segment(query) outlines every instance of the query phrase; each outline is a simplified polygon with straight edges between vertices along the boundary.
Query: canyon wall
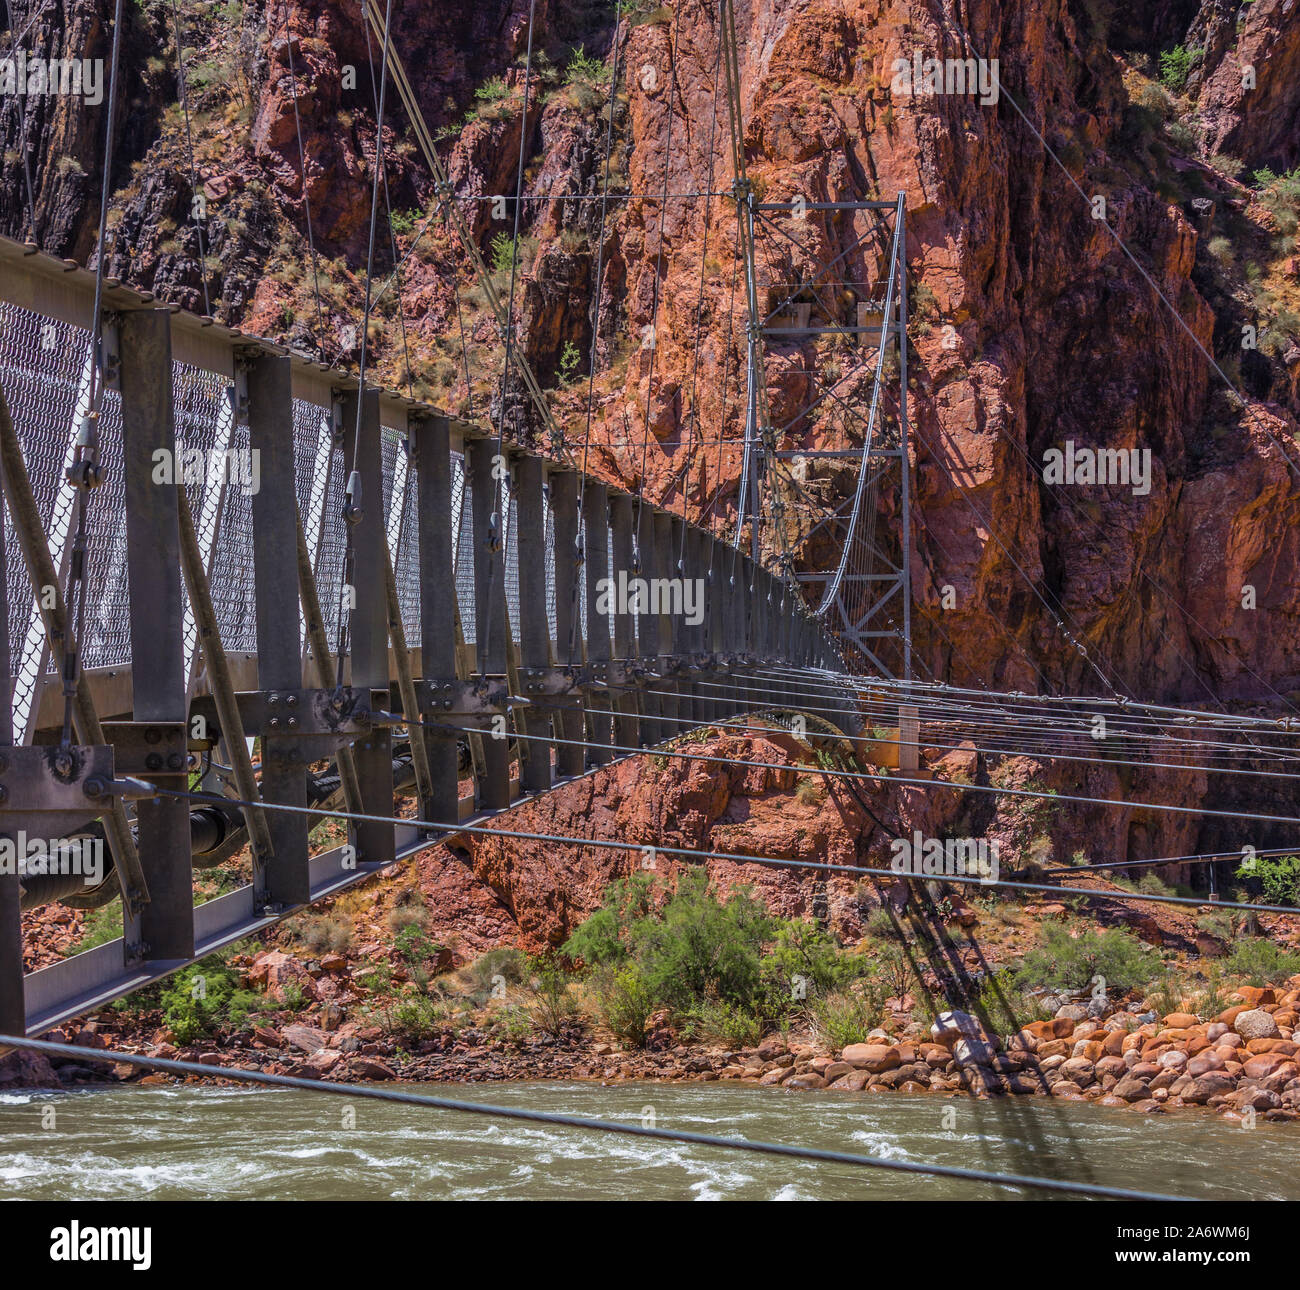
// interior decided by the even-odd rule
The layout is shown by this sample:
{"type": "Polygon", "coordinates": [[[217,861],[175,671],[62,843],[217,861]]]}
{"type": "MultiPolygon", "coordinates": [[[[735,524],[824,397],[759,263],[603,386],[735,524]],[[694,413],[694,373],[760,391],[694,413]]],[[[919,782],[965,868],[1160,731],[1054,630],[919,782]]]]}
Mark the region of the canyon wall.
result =
{"type": "MultiPolygon", "coordinates": [[[[1300,688],[1296,443],[1300,351],[1285,314],[1300,296],[1295,238],[1250,176],[1300,165],[1300,29],[1293,0],[1156,4],[1140,21],[1117,4],[1060,0],[738,0],[735,10],[747,170],[765,200],[846,201],[905,193],[910,291],[916,626],[922,670],[962,683],[1134,694],[1188,702],[1289,701],[1300,688]],[[1151,451],[1150,490],[1044,485],[1042,453],[1063,443],[1151,451]],[[997,59],[1002,93],[992,105],[970,95],[906,96],[895,90],[894,61],[922,57],[997,59]],[[1181,88],[1158,90],[1161,52],[1198,50],[1181,88]],[[1272,343],[1243,352],[1240,334],[1251,323],[1272,343]]],[[[685,0],[671,8],[539,0],[527,119],[523,113],[528,0],[399,9],[393,33],[461,205],[486,256],[514,219],[493,220],[489,196],[512,192],[525,134],[519,336],[571,445],[587,441],[593,470],[714,523],[734,515],[743,406],[743,291],[735,288],[735,207],[726,197],[658,200],[654,194],[725,193],[733,180],[726,98],[719,92],[717,4],[685,0]],[[587,438],[587,373],[595,350],[594,409],[587,438]],[[608,69],[617,51],[621,77],[611,100],[608,69]],[[599,326],[590,309],[599,267],[599,326]]],[[[174,301],[342,363],[356,361],[373,169],[377,46],[355,5],[274,0],[181,14],[187,95],[180,101],[172,8],[160,2],[129,6],[108,272],[174,301]]],[[[499,330],[469,278],[462,246],[441,219],[416,238],[437,197],[391,86],[385,103],[386,204],[397,232],[379,237],[380,272],[407,251],[402,284],[372,321],[374,355],[384,379],[475,418],[504,414],[513,433],[535,438],[539,427],[513,378],[502,401],[499,330]]],[[[71,101],[3,99],[0,112],[7,161],[0,187],[0,229],[58,254],[93,259],[103,112],[71,101]]],[[[799,246],[770,238],[762,251],[773,274],[797,279],[862,235],[842,218],[811,212],[799,246]]],[[[35,21],[26,48],[106,51],[103,0],[60,0],[35,21]]],[[[773,422],[783,425],[809,395],[811,366],[828,358],[809,344],[772,351],[767,372],[773,422]]],[[[832,503],[853,488],[852,470],[812,472],[809,487],[832,503]]],[[[880,234],[845,259],[860,280],[878,277],[880,234]]],[[[880,533],[897,550],[899,499],[890,487],[878,499],[880,533]]],[[[867,356],[837,351],[844,388],[862,392],[867,356]]],[[[833,426],[788,446],[836,446],[833,426]]],[[[35,5],[13,3],[9,24],[21,32],[35,5]]]]}

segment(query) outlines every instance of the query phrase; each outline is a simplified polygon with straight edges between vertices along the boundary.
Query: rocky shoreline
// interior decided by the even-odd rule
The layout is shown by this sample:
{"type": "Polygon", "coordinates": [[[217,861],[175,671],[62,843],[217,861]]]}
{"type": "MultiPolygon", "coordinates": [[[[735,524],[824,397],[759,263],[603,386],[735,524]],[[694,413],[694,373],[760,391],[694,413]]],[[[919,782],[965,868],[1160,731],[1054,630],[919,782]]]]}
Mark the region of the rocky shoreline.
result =
{"type": "Polygon", "coordinates": [[[1141,1002],[1060,1002],[1051,1018],[1030,1023],[1012,1036],[995,1035],[969,1012],[941,1012],[927,1032],[915,1021],[872,1031],[863,1042],[835,1049],[810,1037],[772,1035],[754,1048],[732,1050],[660,1040],[643,1050],[627,1051],[591,1037],[580,1023],[568,1022],[557,1035],[506,1044],[472,1030],[425,1037],[411,1053],[376,1027],[339,1019],[339,1010],[323,1009],[316,1025],[290,1019],[281,1024],[259,1024],[226,1039],[179,1046],[161,1029],[147,1038],[125,1032],[111,1012],[49,1036],[87,1049],[87,1061],[50,1064],[30,1054],[12,1054],[0,1062],[0,1088],[70,1086],[120,1081],[152,1085],[173,1083],[174,1077],[119,1063],[109,1068],[89,1059],[102,1049],[337,1082],[391,1081],[447,1083],[553,1080],[734,1082],[804,1091],[935,1093],[978,1097],[1045,1096],[1151,1113],[1201,1107],[1236,1120],[1286,1122],[1300,1119],[1300,1043],[1296,1042],[1300,979],[1273,987],[1241,987],[1232,993],[1234,1004],[1211,1018],[1180,1011],[1157,1016],[1141,1002]]]}

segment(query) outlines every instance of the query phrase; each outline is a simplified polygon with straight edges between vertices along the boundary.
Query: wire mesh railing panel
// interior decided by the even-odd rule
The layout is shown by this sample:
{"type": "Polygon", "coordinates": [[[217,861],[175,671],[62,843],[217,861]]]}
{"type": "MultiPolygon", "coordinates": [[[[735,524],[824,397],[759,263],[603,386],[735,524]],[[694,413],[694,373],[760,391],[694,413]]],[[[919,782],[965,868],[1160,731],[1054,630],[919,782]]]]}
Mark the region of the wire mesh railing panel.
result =
{"type": "Polygon", "coordinates": [[[518,643],[520,635],[519,536],[518,529],[518,506],[517,497],[507,481],[503,482],[504,510],[507,517],[504,551],[505,591],[509,626],[512,640],[518,643]]]}
{"type": "MultiPolygon", "coordinates": [[[[251,485],[232,477],[226,485],[210,566],[209,582],[212,601],[223,645],[228,652],[256,652],[256,614],[254,584],[251,485]]],[[[239,458],[250,451],[249,430],[245,423],[232,426],[230,447],[239,458]]]]}
{"type": "Polygon", "coordinates": [[[399,451],[405,452],[405,441],[397,430],[384,425],[381,429],[382,510],[383,515],[387,517],[390,512],[396,459],[399,451]]]}
{"type": "Polygon", "coordinates": [[[345,522],[342,516],[346,483],[344,456],[341,446],[334,444],[331,451],[328,479],[321,514],[319,550],[316,567],[317,590],[327,639],[333,652],[338,650],[340,629],[340,608],[346,540],[345,522]]]}
{"type": "Polygon", "coordinates": [[[395,578],[402,621],[408,648],[417,648],[421,645],[418,534],[417,476],[414,471],[408,471],[405,481],[405,501],[397,550],[393,553],[395,578]]]}
{"type": "MultiPolygon", "coordinates": [[[[0,384],[25,460],[34,498],[48,533],[59,493],[68,494],[62,509],[66,522],[71,516],[71,490],[62,487],[62,475],[73,430],[83,410],[88,374],[89,332],[0,301],[0,384]]],[[[37,675],[42,665],[44,637],[35,609],[33,590],[9,514],[5,507],[5,581],[11,665],[15,678],[13,705],[16,738],[22,738],[35,694],[37,675]]]]}
{"type": "MultiPolygon", "coordinates": [[[[86,514],[87,549],[86,566],[87,606],[80,647],[82,666],[89,668],[125,665],[130,661],[130,622],[126,551],[125,491],[122,458],[123,444],[120,394],[107,388],[102,394],[98,433],[100,459],[103,465],[102,486],[90,493],[86,514]]],[[[68,489],[68,506],[73,510],[71,493],[68,489]]]]}
{"type": "MultiPolygon", "coordinates": [[[[175,430],[174,480],[185,489],[201,558],[209,569],[219,520],[219,509],[225,481],[237,488],[243,480],[251,487],[251,461],[240,463],[228,454],[234,418],[229,379],[214,372],[185,363],[173,363],[173,410],[175,430]]],[[[197,650],[198,628],[186,585],[182,585],[183,639],[187,663],[191,667],[197,650]]],[[[218,622],[225,643],[224,623],[218,622]]]]}
{"type": "Polygon", "coordinates": [[[305,527],[311,512],[313,497],[322,497],[325,482],[323,470],[318,472],[318,461],[321,451],[322,427],[328,427],[330,413],[329,409],[303,399],[294,398],[292,405],[292,418],[295,471],[295,492],[300,515],[305,527]]]}
{"type": "Polygon", "coordinates": [[[556,559],[554,513],[551,506],[549,489],[545,489],[543,495],[544,536],[545,546],[546,608],[549,634],[551,639],[555,639],[557,632],[556,591],[556,559]]]}
{"type": "Polygon", "coordinates": [[[474,577],[474,546],[471,485],[465,468],[464,457],[453,453],[452,525],[454,548],[455,587],[465,643],[476,643],[476,601],[474,577]]]}

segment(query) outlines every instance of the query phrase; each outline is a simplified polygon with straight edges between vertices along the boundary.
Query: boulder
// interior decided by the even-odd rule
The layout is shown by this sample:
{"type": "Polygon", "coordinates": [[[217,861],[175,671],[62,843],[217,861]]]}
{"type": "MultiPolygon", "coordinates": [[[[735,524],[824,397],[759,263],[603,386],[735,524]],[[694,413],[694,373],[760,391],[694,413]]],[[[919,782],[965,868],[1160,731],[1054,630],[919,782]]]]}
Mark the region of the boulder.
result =
{"type": "Polygon", "coordinates": [[[1199,1077],[1179,1094],[1185,1102],[1197,1105],[1204,1105],[1213,1097],[1222,1096],[1231,1092],[1235,1086],[1234,1081],[1226,1072],[1213,1071],[1199,1077]]]}
{"type": "Polygon", "coordinates": [[[336,1050],[322,1048],[312,1053],[306,1060],[305,1065],[316,1073],[322,1075],[328,1073],[343,1060],[343,1055],[336,1050]]]}
{"type": "Polygon", "coordinates": [[[823,1089],[827,1087],[827,1081],[820,1075],[810,1071],[803,1074],[798,1074],[793,1076],[785,1082],[784,1087],[800,1089],[823,1089]]]}
{"type": "Polygon", "coordinates": [[[1244,1040],[1276,1038],[1279,1034],[1278,1026],[1272,1015],[1261,1008],[1257,1008],[1238,1013],[1233,1022],[1234,1029],[1244,1040]]]}
{"type": "Polygon", "coordinates": [[[864,1070],[852,1070],[848,1073],[840,1076],[830,1084],[831,1089],[858,1092],[864,1088],[869,1078],[868,1072],[864,1070]]]}
{"type": "Polygon", "coordinates": [[[1137,1102],[1150,1097],[1150,1087],[1146,1080],[1135,1078],[1131,1073],[1116,1085],[1112,1092],[1115,1097],[1127,1102],[1137,1102]]]}
{"type": "Polygon", "coordinates": [[[373,1057],[358,1056],[351,1059],[351,1067],[354,1078],[374,1080],[391,1080],[396,1078],[396,1072],[385,1063],[373,1057]]]}
{"type": "Polygon", "coordinates": [[[875,1075],[896,1068],[902,1064],[897,1048],[878,1044],[854,1044],[846,1047],[841,1054],[841,1060],[853,1067],[875,1075]]]}
{"type": "Polygon", "coordinates": [[[1243,1073],[1246,1077],[1253,1079],[1261,1079],[1272,1075],[1276,1072],[1289,1066],[1294,1067],[1295,1063],[1290,1055],[1278,1052],[1268,1052],[1250,1057],[1244,1064],[1243,1073]]]}
{"type": "Polygon", "coordinates": [[[963,1038],[957,1040],[952,1047],[952,1056],[959,1066],[988,1068],[992,1066],[996,1054],[994,1049],[987,1043],[980,1040],[963,1038]]]}
{"type": "Polygon", "coordinates": [[[1254,1009],[1262,1008],[1265,1004],[1277,1004],[1277,995],[1271,987],[1263,987],[1241,986],[1234,993],[1236,998],[1240,999],[1247,1008],[1254,1009]]]}
{"type": "Polygon", "coordinates": [[[329,1036],[325,1030],[296,1023],[282,1028],[282,1037],[290,1046],[308,1054],[314,1053],[328,1044],[329,1036]]]}
{"type": "Polygon", "coordinates": [[[1099,1078],[1110,1076],[1121,1078],[1128,1073],[1128,1065],[1121,1056],[1105,1056],[1095,1063],[1095,1075],[1099,1078]]]}
{"type": "Polygon", "coordinates": [[[977,1040],[984,1038],[984,1028],[976,1017],[959,1010],[951,1010],[939,1014],[932,1025],[930,1032],[932,1041],[950,1048],[961,1038],[977,1040]]]}
{"type": "Polygon", "coordinates": [[[1250,1108],[1256,1111],[1265,1111],[1281,1107],[1281,1099],[1278,1094],[1270,1090],[1256,1087],[1241,1089],[1230,1099],[1230,1103],[1236,1110],[1244,1110],[1250,1108]]]}
{"type": "Polygon", "coordinates": [[[1215,1051],[1210,1050],[1190,1058],[1186,1065],[1186,1073],[1194,1078],[1199,1077],[1212,1071],[1223,1070],[1225,1065],[1224,1059],[1215,1051]]]}

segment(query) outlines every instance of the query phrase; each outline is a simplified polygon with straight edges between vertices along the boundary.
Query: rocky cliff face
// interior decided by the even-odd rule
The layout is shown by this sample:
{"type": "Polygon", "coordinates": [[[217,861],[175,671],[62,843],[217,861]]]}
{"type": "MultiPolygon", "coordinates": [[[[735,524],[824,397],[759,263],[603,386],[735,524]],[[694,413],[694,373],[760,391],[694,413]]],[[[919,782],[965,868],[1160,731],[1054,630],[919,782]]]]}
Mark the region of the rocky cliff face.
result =
{"type": "MultiPolygon", "coordinates": [[[[913,0],[737,0],[745,159],[756,187],[769,200],[843,201],[905,193],[913,320],[910,363],[918,636],[924,665],[943,678],[1031,689],[1118,690],[1178,700],[1278,699],[1300,689],[1297,492],[1293,470],[1300,364],[1294,197],[1256,174],[1300,165],[1300,28],[1293,0],[1166,2],[1139,18],[1107,0],[980,0],[960,8],[913,0]],[[1045,486],[1042,454],[1069,441],[1098,448],[1151,450],[1151,489],[1045,486]],[[892,85],[896,58],[997,58],[1003,94],[991,105],[967,95],[904,96],[892,85]],[[1258,349],[1241,348],[1244,326],[1257,327],[1258,349]]],[[[523,137],[524,173],[518,295],[521,342],[573,444],[586,437],[586,371],[595,350],[591,468],[710,520],[734,514],[741,423],[744,325],[735,279],[735,209],[725,198],[659,201],[653,193],[726,192],[732,180],[726,101],[718,89],[718,18],[713,0],[681,0],[674,8],[541,0],[526,120],[524,114],[525,0],[485,0],[477,6],[425,5],[397,12],[393,34],[474,235],[506,286],[513,215],[494,220],[490,196],[513,192],[523,137]],[[599,266],[600,326],[590,309],[599,266]]],[[[109,271],[186,305],[345,363],[356,354],[374,158],[378,50],[353,6],[317,0],[269,0],[181,15],[187,96],[179,102],[175,32],[168,4],[131,6],[109,271]]],[[[499,331],[444,220],[418,233],[437,196],[390,88],[381,201],[396,230],[379,238],[380,272],[410,253],[371,325],[383,377],[474,417],[501,410],[499,331]]],[[[102,114],[69,99],[0,104],[5,149],[31,161],[32,202],[22,167],[8,164],[0,188],[0,227],[59,254],[92,255],[102,114]]],[[[767,370],[774,423],[784,424],[807,396],[812,365],[838,362],[842,387],[863,398],[866,356],[803,345],[772,351],[767,370]]],[[[27,48],[104,50],[105,0],[60,0],[26,37],[27,48]]],[[[811,212],[801,246],[772,251],[774,274],[797,274],[847,244],[843,222],[811,212]]],[[[513,382],[503,407],[519,434],[538,430],[513,382]]],[[[811,481],[831,502],[854,485],[840,469],[811,481]]],[[[881,529],[897,546],[898,498],[881,493],[881,529]]],[[[852,263],[867,284],[879,275],[876,242],[852,263]]],[[[10,25],[21,31],[33,6],[13,3],[10,25]]],[[[837,446],[833,424],[813,441],[837,446]]]]}

